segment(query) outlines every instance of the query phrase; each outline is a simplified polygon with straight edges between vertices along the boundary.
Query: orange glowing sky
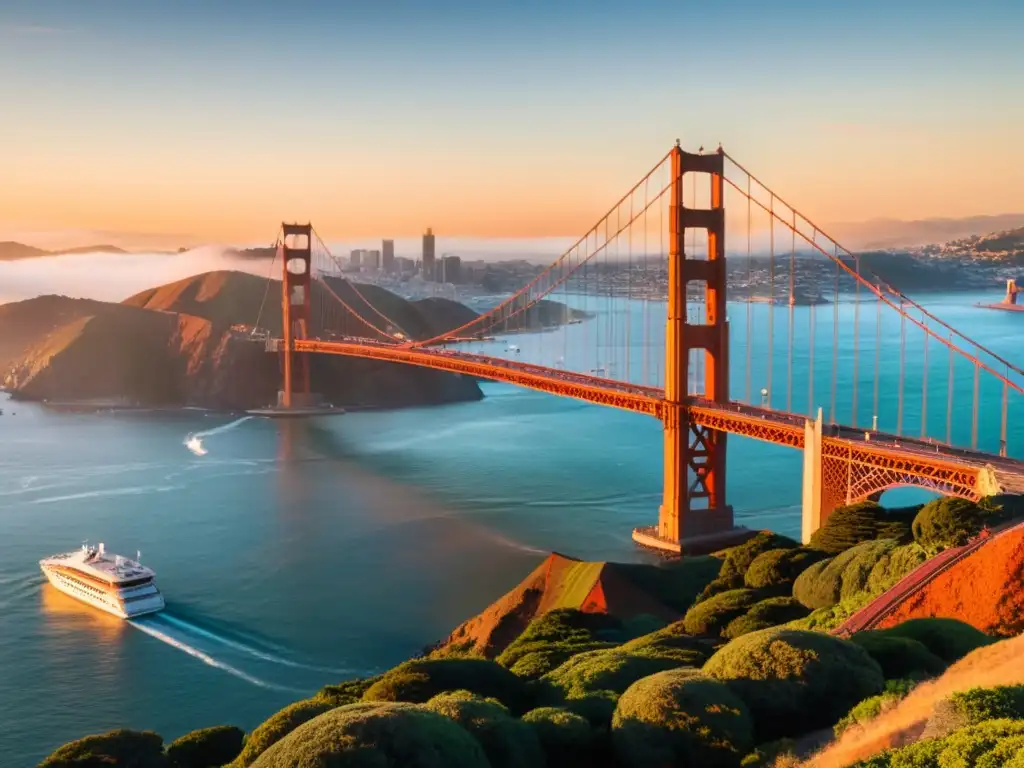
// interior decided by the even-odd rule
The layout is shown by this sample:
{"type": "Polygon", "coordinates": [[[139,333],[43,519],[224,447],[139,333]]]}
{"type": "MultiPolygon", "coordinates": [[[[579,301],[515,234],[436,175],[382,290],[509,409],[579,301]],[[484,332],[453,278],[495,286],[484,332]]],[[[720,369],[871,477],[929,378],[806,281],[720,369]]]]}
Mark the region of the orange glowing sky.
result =
{"type": "Polygon", "coordinates": [[[821,11],[819,17],[732,0],[702,18],[702,27],[729,30],[725,35],[677,39],[686,8],[658,1],[636,3],[496,4],[486,9],[446,0],[425,16],[413,5],[394,15],[355,5],[314,3],[289,15],[261,1],[243,19],[190,0],[176,9],[91,10],[74,3],[44,0],[15,18],[0,14],[0,97],[19,108],[0,124],[3,164],[0,188],[0,236],[102,231],[111,240],[256,243],[272,240],[280,220],[312,220],[326,237],[414,236],[430,225],[439,233],[477,237],[531,237],[580,235],[680,137],[687,148],[723,146],[818,222],[951,217],[1024,211],[1024,100],[1017,98],[1024,75],[1024,55],[1010,33],[1024,24],[1024,10],[932,2],[927,13],[876,2],[821,11]]]}

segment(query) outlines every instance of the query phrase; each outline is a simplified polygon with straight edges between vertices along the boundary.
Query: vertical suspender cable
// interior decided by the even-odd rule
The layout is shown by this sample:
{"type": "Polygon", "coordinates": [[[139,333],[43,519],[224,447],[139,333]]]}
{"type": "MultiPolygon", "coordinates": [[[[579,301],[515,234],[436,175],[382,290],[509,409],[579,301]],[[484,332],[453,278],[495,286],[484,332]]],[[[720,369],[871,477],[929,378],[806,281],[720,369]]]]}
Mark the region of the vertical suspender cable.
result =
{"type": "MultiPolygon", "coordinates": [[[[1007,431],[1008,409],[1008,397],[1009,387],[1008,382],[1004,380],[1003,384],[1002,403],[1001,421],[1000,444],[1000,456],[1007,457],[1007,431]]],[[[1009,368],[1007,367],[1004,374],[1005,377],[1009,378],[1009,368]]]]}
{"type": "MultiPolygon", "coordinates": [[[[808,413],[811,418],[815,418],[814,401],[814,366],[815,332],[816,305],[812,304],[809,307],[809,357],[808,374],[809,378],[808,391],[808,413]]],[[[816,281],[813,287],[815,298],[818,293],[818,287],[816,281]]],[[[812,244],[816,239],[817,233],[815,229],[813,235],[812,244]]]]}
{"type": "Polygon", "coordinates": [[[648,218],[649,200],[649,183],[646,179],[644,183],[643,238],[643,275],[642,279],[645,290],[642,307],[642,322],[643,328],[642,351],[642,381],[645,386],[650,385],[649,374],[649,348],[651,343],[650,332],[650,301],[648,275],[648,263],[649,259],[648,242],[648,232],[649,222],[648,218]]]}
{"type": "Polygon", "coordinates": [[[630,218],[628,240],[627,289],[625,339],[625,353],[626,381],[632,381],[630,352],[631,346],[631,331],[632,297],[632,268],[633,246],[633,234],[635,221],[634,208],[634,193],[630,194],[630,218]]]}
{"type": "Polygon", "coordinates": [[[853,363],[852,416],[851,426],[856,428],[858,424],[858,396],[859,374],[859,327],[860,323],[859,316],[861,292],[859,265],[859,260],[858,256],[853,256],[856,274],[855,285],[854,312],[853,363]]]}
{"type": "MultiPolygon", "coordinates": [[[[928,390],[928,369],[929,365],[928,350],[929,338],[930,334],[924,333],[923,352],[922,400],[921,417],[921,438],[927,437],[927,412],[928,390]]],[[[921,318],[924,324],[926,322],[925,318],[921,318]]]]}
{"type": "Polygon", "coordinates": [[[949,360],[948,379],[947,402],[946,431],[946,444],[952,444],[951,438],[954,390],[954,349],[952,341],[952,334],[949,334],[949,360]]]}
{"type": "Polygon", "coordinates": [[[768,364],[766,388],[767,394],[766,404],[770,409],[772,400],[773,390],[772,382],[773,374],[773,360],[774,342],[773,325],[775,301],[774,291],[775,287],[775,240],[774,193],[769,191],[770,195],[769,206],[770,244],[769,279],[769,289],[767,309],[768,313],[768,364]]]}
{"type": "Polygon", "coordinates": [[[876,429],[879,410],[879,368],[880,358],[882,314],[882,305],[881,290],[879,285],[878,294],[876,321],[876,341],[874,365],[873,398],[872,423],[872,429],[876,429]]]}
{"type": "MultiPolygon", "coordinates": [[[[840,268],[837,260],[836,266],[833,305],[833,349],[830,402],[830,423],[836,423],[836,394],[837,382],[838,348],[839,306],[839,288],[840,268]]],[[[833,244],[834,257],[838,259],[837,249],[833,244]]]]}
{"type": "Polygon", "coordinates": [[[796,226],[796,211],[791,209],[793,216],[793,221],[791,227],[791,249],[789,269],[789,300],[788,323],[787,372],[787,390],[786,409],[787,413],[792,413],[793,364],[795,293],[795,248],[796,226]]]}
{"type": "Polygon", "coordinates": [[[904,392],[905,371],[906,317],[903,307],[903,300],[901,295],[900,300],[900,350],[898,402],[897,425],[896,435],[902,435],[904,392]]]}
{"type": "Polygon", "coordinates": [[[747,231],[747,285],[746,289],[747,315],[745,362],[746,381],[745,386],[745,399],[747,403],[751,404],[751,348],[753,343],[752,330],[752,282],[751,227],[752,206],[751,195],[751,180],[748,173],[747,178],[747,215],[746,219],[747,231]]]}
{"type": "Polygon", "coordinates": [[[979,398],[980,374],[980,366],[975,362],[974,369],[974,381],[973,396],[972,419],[972,429],[971,448],[977,450],[978,432],[979,398]]]}

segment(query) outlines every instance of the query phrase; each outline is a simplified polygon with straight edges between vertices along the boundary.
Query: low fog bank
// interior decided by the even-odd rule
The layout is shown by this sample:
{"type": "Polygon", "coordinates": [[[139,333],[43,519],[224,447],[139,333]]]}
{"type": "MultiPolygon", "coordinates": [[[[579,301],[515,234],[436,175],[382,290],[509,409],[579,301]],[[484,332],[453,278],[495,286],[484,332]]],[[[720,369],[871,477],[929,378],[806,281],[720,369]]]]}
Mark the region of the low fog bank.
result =
{"type": "Polygon", "coordinates": [[[270,262],[247,260],[226,255],[226,249],[214,246],[206,246],[179,253],[140,253],[124,254],[92,253],[50,256],[0,262],[0,304],[32,298],[40,295],[55,294],[73,297],[117,302],[145,289],[185,278],[198,273],[217,270],[235,270],[265,276],[269,273],[270,262]]]}

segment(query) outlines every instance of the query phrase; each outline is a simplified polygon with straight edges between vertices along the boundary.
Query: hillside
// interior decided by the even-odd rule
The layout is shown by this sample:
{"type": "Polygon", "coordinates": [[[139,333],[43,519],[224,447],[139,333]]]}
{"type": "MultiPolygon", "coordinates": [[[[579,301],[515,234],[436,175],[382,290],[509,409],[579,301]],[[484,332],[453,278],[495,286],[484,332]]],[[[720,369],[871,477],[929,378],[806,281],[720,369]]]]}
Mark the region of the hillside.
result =
{"type": "MultiPolygon", "coordinates": [[[[233,322],[254,322],[267,295],[261,327],[280,333],[279,283],[268,287],[264,279],[238,272],[212,272],[150,289],[117,304],[50,296],[0,307],[0,358],[5,362],[4,386],[19,398],[43,400],[125,399],[147,405],[189,405],[235,409],[258,407],[275,401],[280,380],[279,361],[242,333],[230,329],[233,322]]],[[[482,396],[475,381],[445,373],[379,362],[327,356],[312,357],[312,388],[337,404],[388,407],[474,400],[482,396]]],[[[367,298],[409,323],[411,333],[427,334],[440,324],[428,308],[419,308],[388,292],[378,289],[366,292],[367,298]]],[[[314,311],[313,336],[321,331],[319,310],[314,311]]],[[[314,292],[314,308],[326,299],[314,292]]],[[[370,318],[374,313],[363,304],[363,312],[370,318]]]]}
{"type": "Polygon", "coordinates": [[[890,627],[914,618],[953,618],[972,625],[989,634],[1010,636],[1024,633],[1024,524],[998,537],[939,575],[922,589],[900,604],[893,613],[879,623],[880,628],[890,627]]]}
{"type": "Polygon", "coordinates": [[[0,371],[7,371],[32,346],[63,325],[83,317],[102,313],[117,305],[86,299],[73,299],[65,296],[47,295],[23,301],[0,304],[0,371]]]}
{"type": "Polygon", "coordinates": [[[637,568],[643,566],[621,566],[613,563],[581,561],[553,552],[520,583],[480,613],[461,624],[437,648],[458,648],[478,652],[491,659],[498,654],[523,631],[533,619],[557,609],[574,609],[586,613],[606,614],[621,620],[627,620],[642,616],[652,616],[668,622],[681,618],[680,614],[632,583],[623,573],[626,568],[637,568]]]}

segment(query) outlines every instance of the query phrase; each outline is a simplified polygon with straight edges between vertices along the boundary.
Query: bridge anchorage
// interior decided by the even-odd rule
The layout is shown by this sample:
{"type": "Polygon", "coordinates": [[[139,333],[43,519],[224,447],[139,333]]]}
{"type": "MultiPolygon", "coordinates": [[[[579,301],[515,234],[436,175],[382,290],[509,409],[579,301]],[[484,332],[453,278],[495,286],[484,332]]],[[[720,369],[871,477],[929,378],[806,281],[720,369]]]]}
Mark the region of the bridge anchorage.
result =
{"type": "MultiPolygon", "coordinates": [[[[378,288],[353,283],[310,224],[285,224],[276,254],[282,261],[282,334],[266,341],[268,351],[281,355],[282,385],[277,405],[267,415],[305,415],[331,412],[311,390],[310,358],[318,353],[421,367],[519,386],[657,418],[663,430],[663,487],[656,525],[633,530],[635,542],[669,552],[705,552],[751,535],[737,523],[726,496],[728,434],[803,451],[802,536],[806,542],[837,506],[878,497],[893,486],[914,486],[969,499],[1024,491],[1024,462],[1011,458],[1007,443],[1011,396],[1024,395],[1024,371],[944,322],[876,274],[722,150],[709,154],[684,152],[677,144],[572,247],[499,304],[441,334],[406,311],[402,325],[366,297],[378,288]],[[746,226],[746,276],[738,247],[727,262],[725,238],[746,226]],[[728,320],[727,278],[733,291],[728,309],[746,323],[728,320]],[[562,321],[556,327],[544,324],[553,311],[562,321]],[[763,254],[753,253],[754,234],[761,238],[763,254]],[[546,332],[511,336],[541,325],[546,332]],[[738,225],[725,218],[746,210],[738,225]],[[907,365],[907,347],[920,354],[907,365]]],[[[756,462],[743,467],[743,481],[753,486],[765,484],[756,462]]]]}

